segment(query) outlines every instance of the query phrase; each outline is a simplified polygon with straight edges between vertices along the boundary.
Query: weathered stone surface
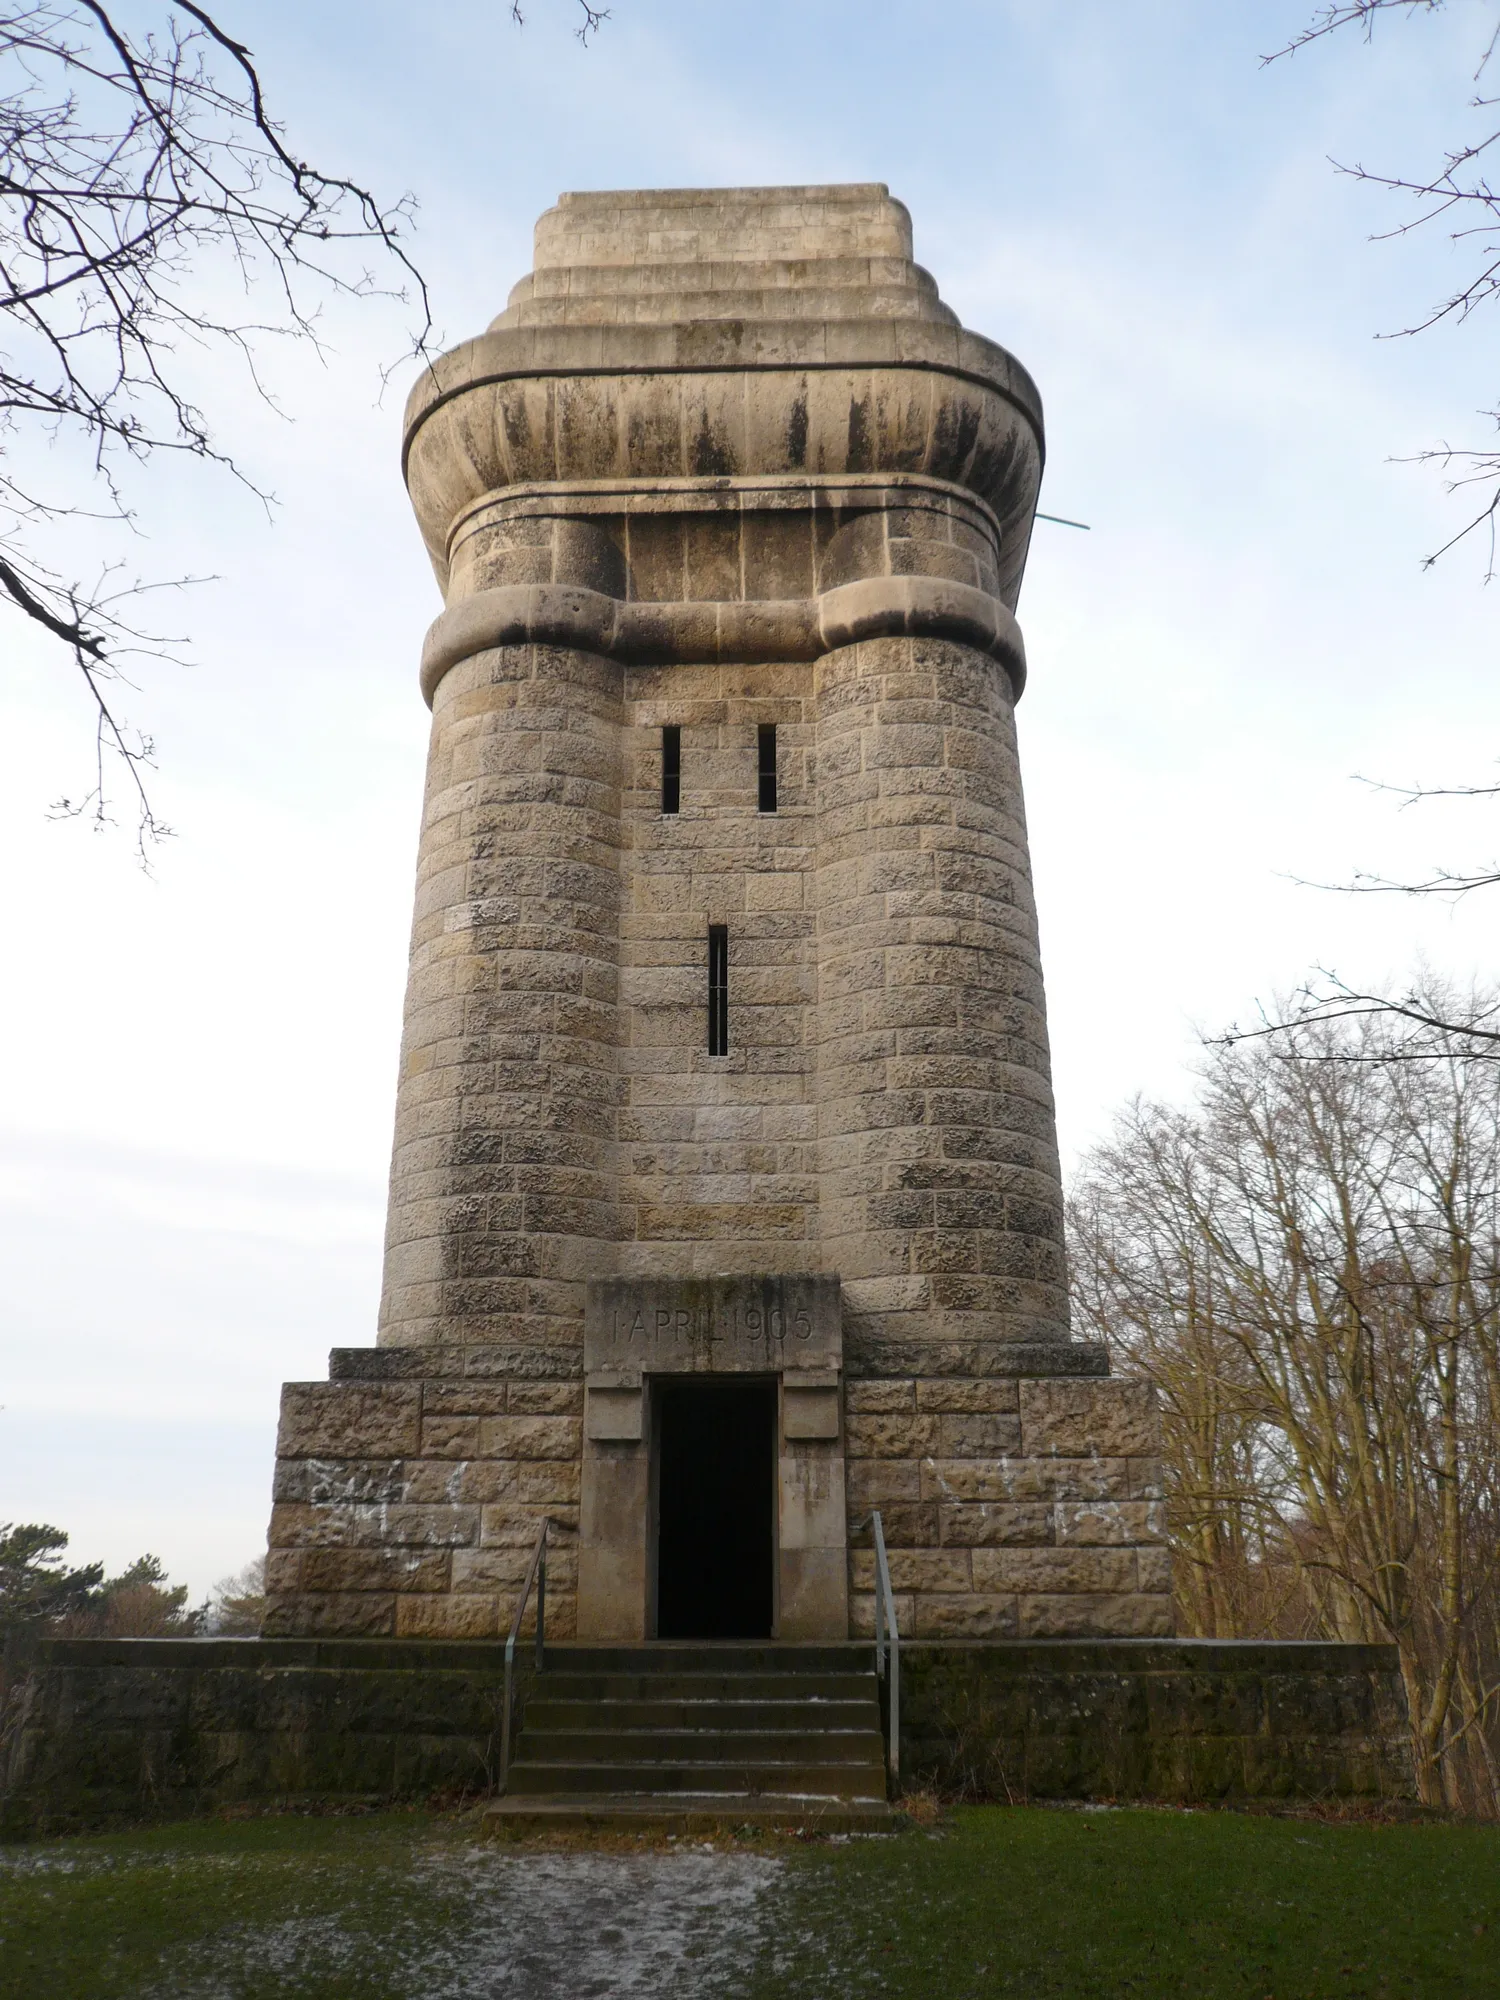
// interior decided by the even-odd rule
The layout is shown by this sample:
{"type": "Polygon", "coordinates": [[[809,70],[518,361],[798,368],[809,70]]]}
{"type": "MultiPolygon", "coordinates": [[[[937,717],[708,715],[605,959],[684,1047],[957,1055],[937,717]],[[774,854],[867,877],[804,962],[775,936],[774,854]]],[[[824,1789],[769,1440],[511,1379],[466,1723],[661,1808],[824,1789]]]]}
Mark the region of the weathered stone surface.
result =
{"type": "Polygon", "coordinates": [[[1054,1595],[1021,1595],[1018,1600],[1020,1637],[1041,1639],[1113,1636],[1124,1638],[1167,1637],[1173,1632],[1172,1604],[1168,1596],[1130,1593],[1111,1580],[1101,1590],[1054,1595]]]}
{"type": "Polygon", "coordinates": [[[1136,1587],[1135,1551],[1118,1549],[1009,1547],[981,1547],[973,1550],[973,1573],[977,1587],[1004,1592],[1043,1592],[1078,1593],[1130,1592],[1136,1587]]]}
{"type": "Polygon", "coordinates": [[[396,1632],[396,1595],[367,1587],[348,1591],[327,1590],[299,1592],[295,1597],[269,1603],[263,1626],[263,1635],[269,1639],[293,1636],[387,1637],[396,1632]]]}
{"type": "Polygon", "coordinates": [[[374,1461],[314,1458],[278,1459],[273,1482],[274,1501],[326,1505],[354,1502],[400,1502],[421,1497],[411,1491],[410,1460],[374,1461]]]}
{"type": "Polygon", "coordinates": [[[1056,1538],[1065,1545],[1141,1545],[1164,1539],[1166,1529],[1163,1502],[1153,1501],[1100,1499],[1092,1501],[1059,1501],[1055,1508],[1056,1538]]]}
{"type": "MultiPolygon", "coordinates": [[[[967,1592],[973,1587],[968,1551],[894,1547],[889,1550],[889,1564],[892,1586],[895,1591],[908,1593],[967,1592]]],[[[851,1586],[856,1591],[873,1592],[876,1580],[875,1557],[872,1550],[857,1549],[851,1553],[851,1586]]]]}
{"type": "MultiPolygon", "coordinates": [[[[1019,1384],[1013,1379],[963,1380],[963,1379],[923,1379],[915,1383],[917,1409],[924,1412],[976,1414],[1003,1413],[1011,1416],[1019,1412],[1019,1384]]],[[[872,1388],[875,1384],[859,1384],[859,1388],[872,1388]]]]}
{"type": "Polygon", "coordinates": [[[851,1511],[857,1512],[870,1508],[917,1501],[922,1497],[920,1468],[917,1463],[894,1459],[849,1459],[846,1474],[851,1511]]]}
{"type": "Polygon", "coordinates": [[[582,1383],[536,1382],[512,1382],[507,1393],[507,1411],[513,1415],[532,1415],[579,1416],[582,1412],[584,1398],[582,1383]]]}
{"type": "MultiPolygon", "coordinates": [[[[577,1532],[578,1508],[561,1505],[494,1505],[484,1508],[482,1515],[481,1544],[486,1547],[507,1547],[524,1549],[529,1557],[544,1518],[566,1533],[577,1532]]],[[[551,1575],[556,1576],[556,1558],[554,1553],[551,1575]]]]}
{"type": "MultiPolygon", "coordinates": [[[[468,1643],[376,1637],[176,1641],[10,1641],[0,1662],[0,1700],[16,1720],[0,1760],[0,1833],[13,1836],[199,1811],[234,1802],[395,1799],[488,1789],[496,1779],[503,1662],[494,1638],[468,1643]]],[[[1152,1640],[992,1643],[908,1638],[902,1652],[902,1767],[909,1781],[972,1797],[1158,1799],[1411,1797],[1410,1741],[1394,1648],[1152,1640]]],[[[1004,1605],[955,1594],[932,1597],[927,1618],[1003,1622],[1004,1605]]],[[[869,1633],[874,1600],[862,1595],[850,1605],[853,1628],[869,1633]]],[[[529,1652],[517,1659],[522,1702],[533,1682],[529,1652]]],[[[851,1665],[868,1666],[868,1648],[851,1648],[851,1665]]],[[[913,1603],[904,1598],[900,1616],[909,1630],[913,1603]]]]}
{"type": "Polygon", "coordinates": [[[1164,1544],[1152,1546],[1143,1536],[1143,1544],[1135,1549],[1138,1585],[1142,1591],[1158,1592],[1169,1599],[1172,1588],[1172,1571],[1171,1550],[1164,1544]]]}
{"type": "Polygon", "coordinates": [[[499,1635],[499,1601],[494,1593],[462,1592],[456,1589],[439,1596],[403,1596],[397,1600],[396,1633],[398,1637],[426,1639],[489,1639],[499,1635]]]}
{"type": "Polygon", "coordinates": [[[902,1649],[903,1766],[915,1780],[1009,1802],[1048,1797],[1140,1797],[1182,1801],[1223,1798],[1411,1797],[1413,1790],[1405,1705],[1393,1649],[1384,1647],[1137,1639],[1067,1642],[1054,1637],[1043,1644],[970,1646],[911,1643],[902,1649]]]}
{"type": "Polygon", "coordinates": [[[939,1418],[936,1454],[941,1459],[968,1458],[991,1459],[1007,1452],[1018,1453],[1021,1443],[1020,1422],[1015,1416],[984,1414],[944,1415],[939,1418]]]}
{"type": "Polygon", "coordinates": [[[272,1548],[340,1548],[344,1547],[437,1548],[468,1545],[478,1538],[480,1511],[477,1506],[365,1506],[325,1507],[280,1503],[273,1507],[270,1538],[272,1548]]]}
{"type": "Polygon", "coordinates": [[[1012,1639],[1018,1634],[1017,1604],[1012,1597],[987,1592],[943,1597],[925,1594],[916,1598],[910,1628],[912,1637],[958,1639],[1012,1639]]]}
{"type": "Polygon", "coordinates": [[[908,1380],[867,1380],[848,1382],[845,1391],[845,1407],[851,1415],[877,1415],[908,1414],[915,1410],[915,1382],[908,1380]]]}
{"type": "Polygon", "coordinates": [[[480,1419],[477,1414],[458,1416],[427,1416],[423,1419],[421,1433],[421,1456],[428,1458],[471,1458],[480,1454],[480,1419]]]}
{"type": "Polygon", "coordinates": [[[1117,1380],[1106,1383],[1090,1384],[1055,1381],[1029,1381],[1021,1384],[1020,1401],[1024,1453],[1029,1457],[1049,1456],[1104,1457],[1152,1456],[1160,1451],[1159,1415],[1150,1383],[1117,1380]]]}
{"type": "Polygon", "coordinates": [[[937,1449],[940,1435],[938,1418],[903,1414],[885,1415],[851,1415],[846,1422],[849,1456],[853,1458],[916,1458],[937,1449]]]}
{"type": "Polygon", "coordinates": [[[1130,1491],[1127,1461],[1096,1459],[1032,1459],[1019,1457],[994,1459],[923,1460],[921,1467],[921,1497],[941,1501],[978,1501],[1105,1498],[1125,1495],[1130,1491]]]}
{"type": "Polygon", "coordinates": [[[574,1461],[580,1456],[581,1426],[577,1418],[548,1416],[522,1417],[507,1416],[482,1420],[479,1455],[511,1461],[560,1460],[574,1461]]]}
{"type": "Polygon", "coordinates": [[[1046,1504],[983,1503],[947,1505],[937,1509],[940,1538],[945,1545],[965,1545],[973,1547],[1026,1545],[1051,1546],[1056,1537],[1057,1526],[1054,1510],[1046,1504]]]}
{"type": "Polygon", "coordinates": [[[432,716],[398,1085],[378,1347],[333,1351],[329,1383],[287,1385],[271,1524],[270,1629],[469,1637],[506,1629],[541,1518],[577,1533],[550,1578],[560,1628],[625,1639],[651,1629],[654,1379],[679,1372],[777,1378],[776,1539],[782,1636],[833,1638],[867,1617],[878,1507],[907,1628],[926,1634],[1160,1630],[1170,1602],[1151,1391],[1109,1379],[1104,1349],[1070,1339],[1050,1056],[1015,721],[1026,656],[1014,615],[1041,471],[1041,407],[1028,375],[1002,348],[963,330],[912,257],[910,217],[882,186],[567,194],[537,224],[534,267],[489,330],[424,368],[406,409],[403,470],[444,597],[419,669],[432,716]],[[708,929],[724,927],[727,1050],[708,1048],[708,929]],[[675,732],[677,797],[667,798],[667,731],[675,732]]]}
{"type": "Polygon", "coordinates": [[[456,1347],[437,1346],[336,1349],[330,1351],[330,1378],[337,1381],[423,1381],[431,1385],[435,1379],[478,1382],[581,1377],[581,1356],[576,1349],[467,1344],[456,1347]]]}
{"type": "Polygon", "coordinates": [[[451,1568],[449,1552],[404,1548],[377,1548],[340,1546],[291,1550],[273,1549],[267,1556],[267,1590],[273,1595],[295,1591],[330,1593],[417,1591],[445,1591],[450,1585],[451,1568]]]}
{"type": "Polygon", "coordinates": [[[841,1364],[841,1316],[838,1280],[824,1277],[792,1274],[760,1279],[626,1279],[593,1281],[588,1288],[585,1327],[585,1370],[590,1374],[637,1376],[642,1372],[760,1372],[790,1370],[837,1371],[841,1364]]]}
{"type": "Polygon", "coordinates": [[[412,1385],[349,1386],[341,1383],[289,1383],[284,1386],[277,1449],[279,1457],[374,1457],[417,1452],[420,1439],[420,1390],[412,1385]]]}

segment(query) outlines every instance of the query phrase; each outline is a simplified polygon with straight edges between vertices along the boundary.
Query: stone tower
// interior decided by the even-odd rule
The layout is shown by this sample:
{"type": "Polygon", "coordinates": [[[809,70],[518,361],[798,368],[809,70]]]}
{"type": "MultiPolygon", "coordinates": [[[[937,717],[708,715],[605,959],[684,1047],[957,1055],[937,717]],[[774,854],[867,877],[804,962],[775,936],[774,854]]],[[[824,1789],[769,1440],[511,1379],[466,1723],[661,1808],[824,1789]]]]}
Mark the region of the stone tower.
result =
{"type": "Polygon", "coordinates": [[[537,223],[534,267],[491,328],[426,371],[405,411],[404,473],[446,605],[424,644],[420,685],[433,710],[377,1347],[334,1352],[330,1382],[286,1386],[268,1576],[271,1632],[479,1637],[503,1632],[542,1517],[560,1525],[548,1631],[597,1639],[684,1636],[842,1637],[871,1627],[870,1508],[881,1508],[903,1625],[924,1636],[1150,1635],[1171,1630],[1149,1391],[1108,1377],[1103,1351],[1071,1342],[1042,984],[1013,717],[1026,666],[1015,612],[1042,466],[1042,410],[1030,376],[1003,348],[961,328],[913,257],[909,215],[882,185],[567,195],[537,223]]]}

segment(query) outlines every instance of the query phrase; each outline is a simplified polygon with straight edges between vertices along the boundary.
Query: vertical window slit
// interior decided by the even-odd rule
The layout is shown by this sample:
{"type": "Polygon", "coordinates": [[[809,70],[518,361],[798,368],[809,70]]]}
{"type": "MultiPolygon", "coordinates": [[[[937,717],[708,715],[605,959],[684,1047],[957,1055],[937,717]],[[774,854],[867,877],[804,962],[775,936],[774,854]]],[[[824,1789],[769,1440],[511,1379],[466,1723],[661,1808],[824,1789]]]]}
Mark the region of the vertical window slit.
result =
{"type": "Polygon", "coordinates": [[[661,732],[661,810],[663,814],[677,814],[680,810],[681,776],[681,730],[679,725],[665,725],[661,732]]]}
{"type": "Polygon", "coordinates": [[[758,751],[759,811],[773,813],[777,811],[777,727],[775,723],[763,723],[758,726],[758,751]]]}
{"type": "Polygon", "coordinates": [[[728,930],[726,925],[710,924],[708,931],[708,1052],[718,1057],[728,1053],[728,930]]]}

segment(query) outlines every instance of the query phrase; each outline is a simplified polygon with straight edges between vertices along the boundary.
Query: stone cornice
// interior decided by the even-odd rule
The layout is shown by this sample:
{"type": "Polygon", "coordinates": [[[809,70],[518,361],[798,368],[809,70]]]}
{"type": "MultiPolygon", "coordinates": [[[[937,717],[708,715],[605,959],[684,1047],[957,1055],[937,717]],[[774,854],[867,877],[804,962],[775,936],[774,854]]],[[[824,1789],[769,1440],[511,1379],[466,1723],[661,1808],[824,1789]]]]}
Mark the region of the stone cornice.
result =
{"type": "Polygon", "coordinates": [[[1017,621],[1001,602],[984,591],[947,579],[918,576],[886,576],[849,582],[807,599],[754,601],[628,602],[591,589],[561,584],[513,585],[480,591],[448,608],[430,627],[423,647],[420,688],[429,704],[448,669],[479,652],[505,645],[543,644],[587,651],[628,664],[666,665],[696,663],[812,660],[833,649],[876,638],[899,636],[947,639],[974,647],[1002,664],[1018,697],[1025,681],[1025,648],[1017,621]]]}
{"type": "Polygon", "coordinates": [[[1035,435],[1039,455],[1045,453],[1041,397],[1028,371],[999,344],[961,328],[926,321],[860,319],[856,321],[773,321],[705,320],[673,324],[582,327],[522,327],[489,331],[455,347],[429,364],[409,393],[403,418],[403,471],[421,425],[448,401],[488,384],[531,377],[911,368],[946,373],[994,391],[1017,408],[1035,435]]]}

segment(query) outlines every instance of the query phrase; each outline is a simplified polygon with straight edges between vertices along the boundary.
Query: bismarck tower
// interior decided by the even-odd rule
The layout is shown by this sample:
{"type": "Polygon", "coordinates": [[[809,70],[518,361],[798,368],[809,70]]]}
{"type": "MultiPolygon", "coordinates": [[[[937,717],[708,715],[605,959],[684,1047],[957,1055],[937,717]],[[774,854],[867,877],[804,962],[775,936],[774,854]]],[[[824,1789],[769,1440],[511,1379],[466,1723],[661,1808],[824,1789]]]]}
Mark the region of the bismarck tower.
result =
{"type": "Polygon", "coordinates": [[[1025,675],[1016,608],[1042,465],[1041,404],[1027,372],[998,345],[962,329],[913,258],[909,215],[881,185],[566,195],[536,226],[535,266],[492,327],[426,372],[405,411],[405,477],[446,604],[424,645],[420,685],[433,710],[377,1347],[334,1352],[330,1381],[286,1387],[268,1570],[269,1632],[478,1638],[504,1632],[541,1520],[558,1523],[548,1632],[598,1639],[845,1636],[871,1629],[870,1508],[882,1511],[903,1630],[929,1637],[1148,1635],[1171,1631],[1151,1396],[1070,1337],[1043,992],[1012,711],[1025,675]]]}

